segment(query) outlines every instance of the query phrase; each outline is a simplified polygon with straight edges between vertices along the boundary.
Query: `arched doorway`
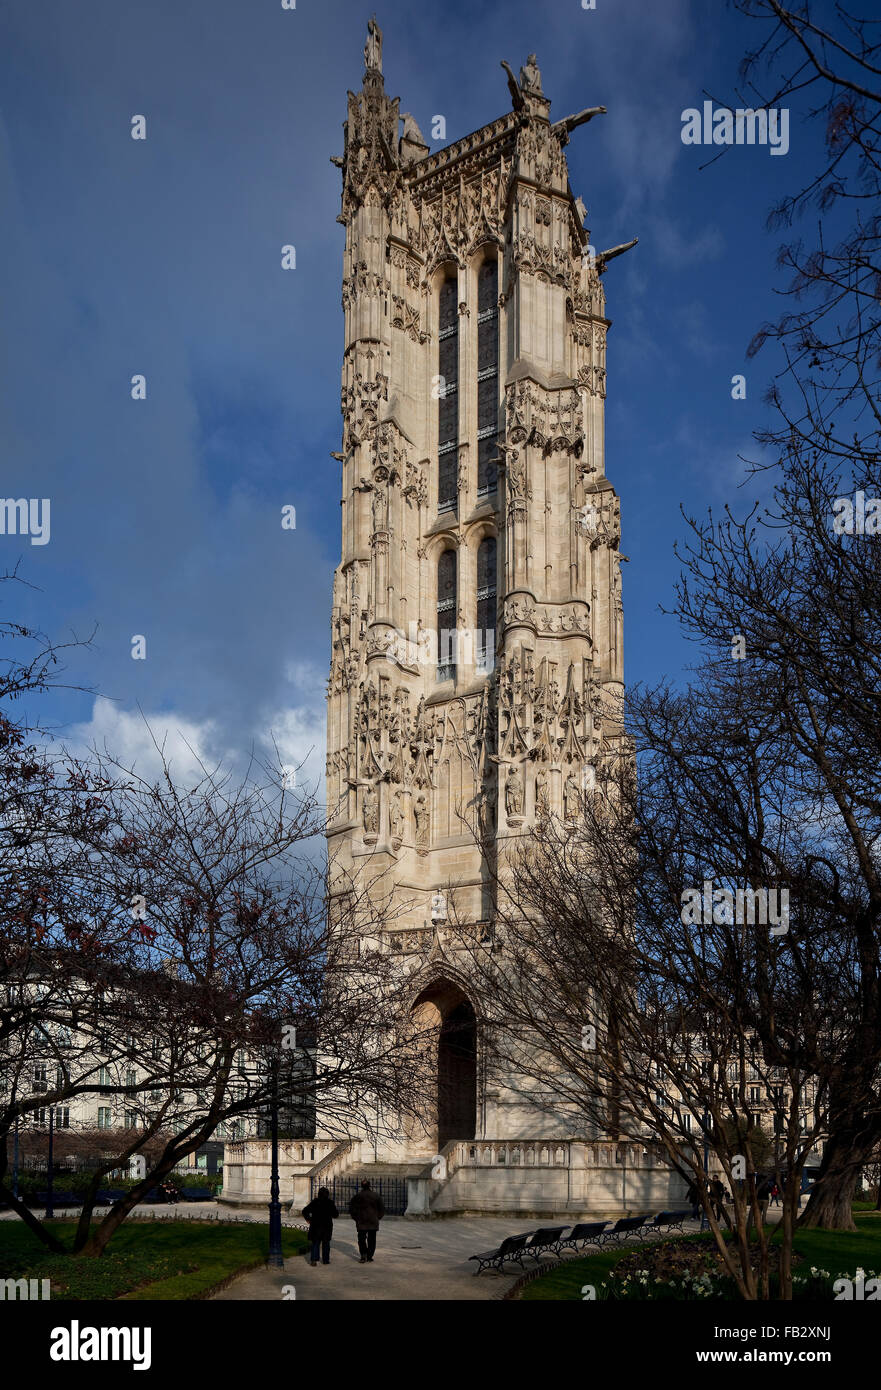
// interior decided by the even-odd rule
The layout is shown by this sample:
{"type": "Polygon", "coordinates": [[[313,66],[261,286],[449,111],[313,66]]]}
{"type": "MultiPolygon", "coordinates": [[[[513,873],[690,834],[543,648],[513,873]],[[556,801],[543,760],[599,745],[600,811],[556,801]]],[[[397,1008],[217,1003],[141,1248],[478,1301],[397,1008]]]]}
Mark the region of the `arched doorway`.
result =
{"type": "Polygon", "coordinates": [[[430,1043],[432,1056],[433,1094],[426,1109],[424,1121],[426,1132],[438,1153],[446,1142],[459,1139],[466,1140],[475,1138],[477,1107],[477,1024],[474,1008],[462,990],[450,981],[443,979],[434,982],[420,993],[413,1006],[413,1011],[423,1028],[430,1031],[430,1043]]]}

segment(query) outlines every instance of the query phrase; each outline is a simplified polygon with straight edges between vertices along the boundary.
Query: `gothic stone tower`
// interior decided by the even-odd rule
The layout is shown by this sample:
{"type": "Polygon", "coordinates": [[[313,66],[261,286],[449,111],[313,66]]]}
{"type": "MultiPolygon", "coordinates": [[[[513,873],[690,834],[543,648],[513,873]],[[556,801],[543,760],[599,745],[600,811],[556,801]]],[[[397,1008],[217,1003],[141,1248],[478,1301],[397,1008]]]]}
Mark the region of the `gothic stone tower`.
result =
{"type": "Polygon", "coordinates": [[[394,885],[396,912],[382,936],[413,981],[413,1006],[438,1019],[440,1094],[419,1137],[378,1143],[376,1153],[387,1158],[432,1154],[448,1139],[533,1137],[547,1130],[548,1118],[530,1113],[511,1091],[488,1085],[479,1058],[480,1001],[469,996],[450,923],[488,943],[493,932],[490,853],[497,857],[543,813],[576,818],[582,789],[602,774],[616,744],[615,702],[623,687],[618,497],[603,471],[606,320],[601,275],[608,257],[590,252],[584,205],[571,194],[564,151],[571,131],[603,107],[552,124],[534,56],[509,83],[513,110],[432,155],[414,121],[384,92],[380,30],[370,21],[362,90],[349,93],[342,170],[344,352],[342,374],[342,555],[334,579],[327,763],[330,856],[343,874],[384,873],[394,885]]]}

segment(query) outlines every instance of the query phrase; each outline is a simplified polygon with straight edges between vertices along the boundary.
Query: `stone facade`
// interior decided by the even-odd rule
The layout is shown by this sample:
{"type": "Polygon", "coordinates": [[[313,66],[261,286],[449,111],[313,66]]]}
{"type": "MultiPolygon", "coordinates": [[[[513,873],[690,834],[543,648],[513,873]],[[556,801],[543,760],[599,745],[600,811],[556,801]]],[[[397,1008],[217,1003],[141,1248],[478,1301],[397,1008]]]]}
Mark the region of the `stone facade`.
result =
{"type": "Polygon", "coordinates": [[[534,56],[509,82],[513,109],[472,134],[432,154],[415,123],[384,90],[379,29],[371,21],[362,89],[347,95],[340,222],[344,225],[341,493],[342,547],[334,581],[326,772],[333,893],[369,874],[393,885],[391,917],[381,936],[412,981],[412,1004],[442,1031],[451,1017],[473,1042],[472,1075],[459,1057],[459,1097],[429,1105],[422,1130],[396,1133],[387,1123],[367,1137],[376,1160],[406,1163],[432,1156],[454,1140],[571,1139],[571,1124],[524,1105],[518,1085],[488,1087],[480,1059],[480,999],[471,998],[448,923],[490,945],[493,931],[493,867],[540,814],[576,819],[583,791],[610,776],[621,749],[618,707],[623,688],[619,502],[603,466],[607,320],[601,275],[607,258],[591,254],[583,204],[569,188],[565,148],[571,132],[603,108],[553,123],[534,56]]]}

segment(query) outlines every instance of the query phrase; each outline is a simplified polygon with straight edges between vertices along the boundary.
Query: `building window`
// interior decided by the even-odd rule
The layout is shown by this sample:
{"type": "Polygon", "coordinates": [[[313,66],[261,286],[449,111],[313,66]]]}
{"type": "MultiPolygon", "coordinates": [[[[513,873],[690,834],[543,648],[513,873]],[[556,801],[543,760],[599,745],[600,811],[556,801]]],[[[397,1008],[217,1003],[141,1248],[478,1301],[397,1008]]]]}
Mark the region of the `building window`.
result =
{"type": "Polygon", "coordinates": [[[459,331],[457,278],[454,272],[444,282],[440,289],[438,374],[440,378],[438,404],[438,510],[457,506],[458,409],[459,331]]]}
{"type": "Polygon", "coordinates": [[[110,1107],[99,1107],[97,1124],[99,1129],[108,1129],[112,1128],[112,1112],[110,1107]]]}
{"type": "Polygon", "coordinates": [[[492,537],[485,537],[478,546],[477,561],[477,630],[476,657],[478,670],[489,673],[494,667],[496,627],[496,540],[492,537]]]}
{"type": "Polygon", "coordinates": [[[126,1085],[129,1087],[135,1087],[137,1083],[136,1069],[129,1068],[126,1073],[126,1085]]]}
{"type": "Polygon", "coordinates": [[[128,1129],[136,1129],[138,1126],[138,1116],[136,1111],[131,1109],[125,1110],[125,1127],[128,1129]]]}
{"type": "Polygon", "coordinates": [[[752,1106],[760,1103],[762,1099],[761,1090],[760,1086],[749,1086],[749,1101],[752,1106]]]}
{"type": "Polygon", "coordinates": [[[437,617],[438,659],[437,680],[443,681],[455,678],[456,671],[455,650],[457,589],[457,556],[453,549],[444,550],[439,558],[437,576],[437,617]]]}
{"type": "Polygon", "coordinates": [[[478,276],[478,316],[477,320],[478,342],[478,474],[477,479],[478,495],[485,495],[495,490],[497,482],[498,395],[498,273],[496,259],[488,259],[481,265],[478,276]]]}
{"type": "Polygon", "coordinates": [[[107,1067],[102,1065],[99,1071],[99,1086],[104,1087],[112,1085],[113,1083],[110,1071],[107,1067]]]}
{"type": "Polygon", "coordinates": [[[56,1107],[54,1114],[54,1125],[56,1129],[68,1129],[70,1126],[70,1112],[69,1107],[56,1107]]]}
{"type": "Polygon", "coordinates": [[[750,1124],[757,1129],[761,1127],[761,1112],[750,1112],[750,1124]]]}
{"type": "Polygon", "coordinates": [[[35,1092],[42,1092],[47,1090],[47,1065],[44,1063],[35,1063],[33,1069],[33,1088],[35,1092]]]}

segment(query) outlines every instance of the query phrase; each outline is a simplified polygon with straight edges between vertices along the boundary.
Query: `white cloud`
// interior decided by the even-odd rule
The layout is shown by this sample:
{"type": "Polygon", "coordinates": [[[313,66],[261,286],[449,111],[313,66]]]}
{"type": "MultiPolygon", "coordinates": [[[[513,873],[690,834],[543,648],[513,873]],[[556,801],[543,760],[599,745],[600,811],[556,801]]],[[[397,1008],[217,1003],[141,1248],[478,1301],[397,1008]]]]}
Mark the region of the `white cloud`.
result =
{"type": "Polygon", "coordinates": [[[196,722],[167,712],[155,713],[126,710],[106,699],[96,699],[90,721],[74,725],[64,745],[73,753],[83,753],[93,746],[117,759],[123,766],[134,769],[148,780],[158,776],[162,769],[161,748],[176,780],[186,784],[201,776],[200,762],[210,769],[220,756],[216,747],[216,731],[213,721],[196,722]]]}
{"type": "Polygon", "coordinates": [[[149,780],[159,775],[163,766],[159,750],[163,748],[174,779],[184,785],[199,779],[203,766],[212,771],[219,763],[228,769],[243,769],[251,756],[267,767],[280,766],[297,769],[297,783],[320,791],[323,783],[326,736],[325,673],[307,662],[291,662],[284,672],[295,696],[291,702],[255,714],[252,727],[243,729],[241,741],[232,747],[214,720],[199,721],[173,712],[155,712],[126,709],[106,699],[96,699],[90,720],[73,726],[63,743],[73,754],[82,754],[95,745],[149,780]]]}

